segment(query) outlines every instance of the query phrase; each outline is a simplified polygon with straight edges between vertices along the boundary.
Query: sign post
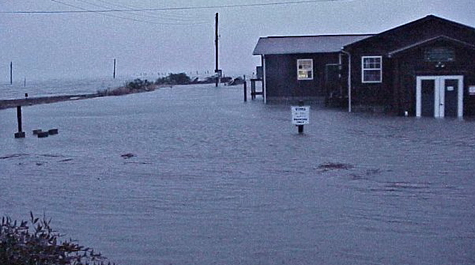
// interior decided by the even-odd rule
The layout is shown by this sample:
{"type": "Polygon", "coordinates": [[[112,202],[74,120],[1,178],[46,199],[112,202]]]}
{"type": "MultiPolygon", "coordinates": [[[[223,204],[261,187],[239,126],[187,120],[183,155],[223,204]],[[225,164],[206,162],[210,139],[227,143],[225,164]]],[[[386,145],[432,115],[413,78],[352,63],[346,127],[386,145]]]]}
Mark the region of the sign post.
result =
{"type": "Polygon", "coordinates": [[[309,120],[310,106],[304,106],[304,105],[303,101],[299,101],[299,106],[291,106],[292,118],[292,124],[296,125],[298,128],[298,132],[299,134],[303,134],[304,130],[304,125],[309,124],[309,120]]]}

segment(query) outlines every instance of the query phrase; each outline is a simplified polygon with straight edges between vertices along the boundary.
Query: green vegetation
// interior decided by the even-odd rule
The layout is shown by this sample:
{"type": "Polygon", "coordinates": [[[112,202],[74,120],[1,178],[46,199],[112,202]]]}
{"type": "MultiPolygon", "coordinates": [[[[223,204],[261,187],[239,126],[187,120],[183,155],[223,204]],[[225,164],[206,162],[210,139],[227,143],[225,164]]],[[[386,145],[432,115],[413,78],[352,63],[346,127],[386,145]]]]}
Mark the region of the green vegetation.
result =
{"type": "MultiPolygon", "coordinates": [[[[200,84],[208,84],[216,82],[216,76],[211,76],[207,77],[201,80],[197,77],[193,78],[193,79],[189,77],[186,73],[180,73],[176,74],[170,73],[168,76],[156,79],[155,85],[177,85],[200,84]]],[[[244,82],[243,78],[239,77],[234,79],[231,77],[224,76],[220,78],[220,82],[229,85],[234,85],[243,84],[244,82]]]]}
{"type": "MultiPolygon", "coordinates": [[[[216,76],[211,76],[207,77],[203,80],[201,80],[197,77],[193,79],[189,77],[186,73],[179,73],[177,74],[171,73],[165,77],[159,78],[153,83],[147,80],[136,79],[132,81],[126,83],[124,86],[115,88],[110,88],[102,90],[98,90],[97,96],[115,96],[124,95],[141,92],[153,91],[161,86],[187,85],[192,84],[208,84],[216,82],[216,76]]],[[[240,77],[234,79],[230,77],[222,77],[220,81],[221,83],[225,83],[227,85],[239,85],[245,81],[240,77]]]]}
{"type": "Polygon", "coordinates": [[[132,90],[136,90],[145,89],[153,85],[153,83],[152,83],[147,80],[135,79],[135,80],[126,84],[126,88],[128,88],[132,90]]]}
{"type": "Polygon", "coordinates": [[[180,73],[176,74],[170,73],[167,77],[159,78],[156,80],[155,84],[160,85],[183,85],[190,84],[191,82],[191,78],[187,75],[184,73],[180,73]]]}
{"type": "Polygon", "coordinates": [[[116,88],[110,88],[103,90],[98,90],[97,95],[100,96],[116,96],[125,95],[133,93],[143,92],[154,91],[157,87],[158,86],[153,83],[146,80],[136,79],[134,80],[126,83],[125,86],[116,88]]]}
{"type": "Polygon", "coordinates": [[[3,217],[0,228],[0,264],[11,265],[104,265],[107,259],[99,253],[95,253],[93,249],[84,247],[76,243],[72,240],[60,241],[61,235],[50,227],[51,220],[36,218],[30,211],[30,221],[25,221],[17,222],[8,217],[3,217]]]}

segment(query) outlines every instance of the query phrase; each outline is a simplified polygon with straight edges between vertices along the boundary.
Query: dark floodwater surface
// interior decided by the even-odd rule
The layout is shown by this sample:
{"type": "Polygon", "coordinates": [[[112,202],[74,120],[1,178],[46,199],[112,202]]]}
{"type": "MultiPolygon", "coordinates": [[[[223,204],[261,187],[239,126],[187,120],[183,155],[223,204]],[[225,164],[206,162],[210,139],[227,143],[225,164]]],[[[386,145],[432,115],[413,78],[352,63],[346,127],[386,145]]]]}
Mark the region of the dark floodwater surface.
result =
{"type": "Polygon", "coordinates": [[[54,228],[85,245],[94,247],[119,264],[370,264],[475,264],[475,122],[445,119],[390,117],[311,108],[311,125],[305,126],[305,135],[299,135],[290,121],[290,106],[265,105],[260,101],[243,103],[241,87],[190,86],[159,90],[149,93],[34,106],[23,108],[24,127],[28,138],[19,141],[13,138],[16,127],[16,110],[0,110],[0,213],[25,220],[30,210],[52,218],[54,228]],[[32,136],[31,129],[59,128],[59,135],[39,139],[32,136]]]}
{"type": "Polygon", "coordinates": [[[109,88],[113,88],[125,85],[129,79],[123,78],[114,79],[110,78],[88,78],[84,79],[64,79],[42,80],[33,80],[35,81],[25,80],[22,82],[14,82],[12,86],[8,83],[0,83],[0,99],[12,99],[23,98],[26,92],[31,97],[38,97],[56,95],[87,94],[97,93],[99,91],[103,91],[109,88]]]}

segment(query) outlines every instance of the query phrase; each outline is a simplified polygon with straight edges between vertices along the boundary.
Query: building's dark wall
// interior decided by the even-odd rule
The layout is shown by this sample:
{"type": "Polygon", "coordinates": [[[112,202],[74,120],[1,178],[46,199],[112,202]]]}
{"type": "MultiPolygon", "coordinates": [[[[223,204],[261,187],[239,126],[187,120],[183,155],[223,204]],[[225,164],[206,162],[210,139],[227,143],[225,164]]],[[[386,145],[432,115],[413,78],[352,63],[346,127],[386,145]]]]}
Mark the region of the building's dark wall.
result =
{"type": "Polygon", "coordinates": [[[266,55],[266,77],[267,99],[293,99],[319,97],[334,98],[343,102],[347,101],[348,59],[346,52],[350,52],[351,64],[351,75],[352,105],[380,106],[392,112],[401,114],[407,111],[414,116],[416,107],[416,76],[464,75],[464,116],[475,116],[475,95],[469,95],[469,86],[475,86],[475,29],[456,23],[435,17],[430,16],[423,19],[398,27],[345,47],[345,53],[307,54],[273,55],[266,55]],[[362,56],[382,56],[383,71],[382,82],[378,83],[362,83],[362,56]],[[443,62],[444,66],[440,66],[439,62],[428,62],[425,57],[425,52],[432,48],[449,48],[455,52],[455,61],[443,62]],[[313,59],[314,80],[297,80],[297,59],[313,59]],[[338,77],[338,66],[327,68],[332,70],[331,74],[326,75],[326,64],[339,64],[339,56],[341,56],[341,83],[335,82],[335,70],[338,77]],[[332,81],[324,80],[332,75],[332,81]]]}
{"type": "Polygon", "coordinates": [[[382,56],[382,83],[362,83],[362,56],[379,56],[382,54],[372,53],[367,54],[360,54],[352,55],[352,68],[351,72],[352,84],[352,100],[355,105],[365,105],[376,106],[382,105],[386,106],[391,104],[393,95],[390,86],[393,82],[392,69],[392,62],[389,58],[382,56]]]}
{"type": "Polygon", "coordinates": [[[267,89],[266,93],[267,99],[271,100],[277,98],[303,98],[322,97],[326,96],[325,85],[325,65],[332,63],[338,64],[338,53],[328,53],[324,54],[306,54],[284,55],[266,55],[265,66],[266,64],[266,85],[267,89]],[[297,80],[297,59],[313,59],[313,80],[297,80]]]}
{"type": "Polygon", "coordinates": [[[468,87],[475,84],[475,51],[471,45],[475,45],[475,29],[438,19],[430,19],[424,22],[411,23],[352,45],[347,50],[351,53],[352,61],[352,75],[353,101],[354,105],[372,105],[385,106],[391,111],[398,113],[408,111],[414,115],[416,104],[416,76],[427,75],[464,75],[464,115],[475,115],[475,96],[468,96],[468,87]],[[362,56],[382,56],[383,64],[383,79],[381,83],[362,83],[362,56]],[[453,49],[456,55],[454,62],[446,62],[443,67],[436,67],[437,62],[427,62],[424,57],[425,51],[432,47],[445,47],[453,49]],[[413,45],[417,45],[405,51],[399,52],[388,58],[388,54],[413,45]],[[423,43],[423,42],[441,36],[449,37],[423,43]]]}
{"type": "Polygon", "coordinates": [[[400,112],[406,110],[410,111],[411,113],[415,112],[416,88],[416,76],[441,76],[462,75],[464,78],[464,115],[474,115],[475,100],[475,96],[470,96],[468,92],[468,87],[475,84],[475,50],[470,48],[465,48],[455,44],[439,42],[414,49],[394,57],[393,59],[395,66],[394,73],[398,73],[398,81],[394,83],[395,100],[394,104],[396,111],[400,112]],[[442,62],[443,68],[436,62],[428,62],[424,60],[424,52],[431,47],[446,47],[455,50],[455,61],[451,62],[442,62]]]}
{"type": "Polygon", "coordinates": [[[421,46],[399,54],[391,58],[383,57],[383,83],[369,84],[362,83],[361,78],[361,56],[356,57],[357,65],[354,65],[352,73],[353,97],[353,103],[356,105],[369,105],[386,106],[388,110],[399,114],[407,111],[412,114],[415,114],[416,100],[416,76],[437,76],[460,75],[464,76],[464,115],[467,116],[475,115],[475,96],[470,96],[468,92],[469,86],[475,86],[475,49],[464,47],[456,44],[443,41],[421,46]],[[425,51],[431,47],[446,47],[455,50],[455,62],[443,62],[444,67],[437,66],[439,62],[427,62],[424,57],[425,51]]]}

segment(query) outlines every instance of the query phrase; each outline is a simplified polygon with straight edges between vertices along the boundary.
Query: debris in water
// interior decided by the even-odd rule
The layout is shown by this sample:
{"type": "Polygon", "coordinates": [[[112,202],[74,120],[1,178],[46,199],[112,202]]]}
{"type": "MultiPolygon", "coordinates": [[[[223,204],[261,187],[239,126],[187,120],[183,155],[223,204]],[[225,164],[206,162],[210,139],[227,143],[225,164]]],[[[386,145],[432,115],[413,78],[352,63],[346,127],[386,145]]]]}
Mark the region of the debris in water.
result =
{"type": "Polygon", "coordinates": [[[1,160],[9,159],[14,158],[25,156],[27,156],[27,154],[12,154],[14,155],[1,156],[0,159],[1,160]]]}
{"type": "Polygon", "coordinates": [[[352,180],[365,180],[366,178],[360,175],[356,174],[350,174],[351,181],[352,180]]]}
{"type": "Polygon", "coordinates": [[[135,155],[131,153],[129,153],[121,155],[122,158],[127,159],[134,157],[135,155]]]}
{"type": "Polygon", "coordinates": [[[378,174],[382,172],[381,169],[377,168],[378,169],[369,169],[366,171],[366,175],[374,175],[378,174]]]}
{"type": "Polygon", "coordinates": [[[321,170],[321,172],[326,172],[332,170],[348,170],[354,168],[354,166],[349,164],[337,163],[326,163],[319,165],[317,169],[321,170]]]}

